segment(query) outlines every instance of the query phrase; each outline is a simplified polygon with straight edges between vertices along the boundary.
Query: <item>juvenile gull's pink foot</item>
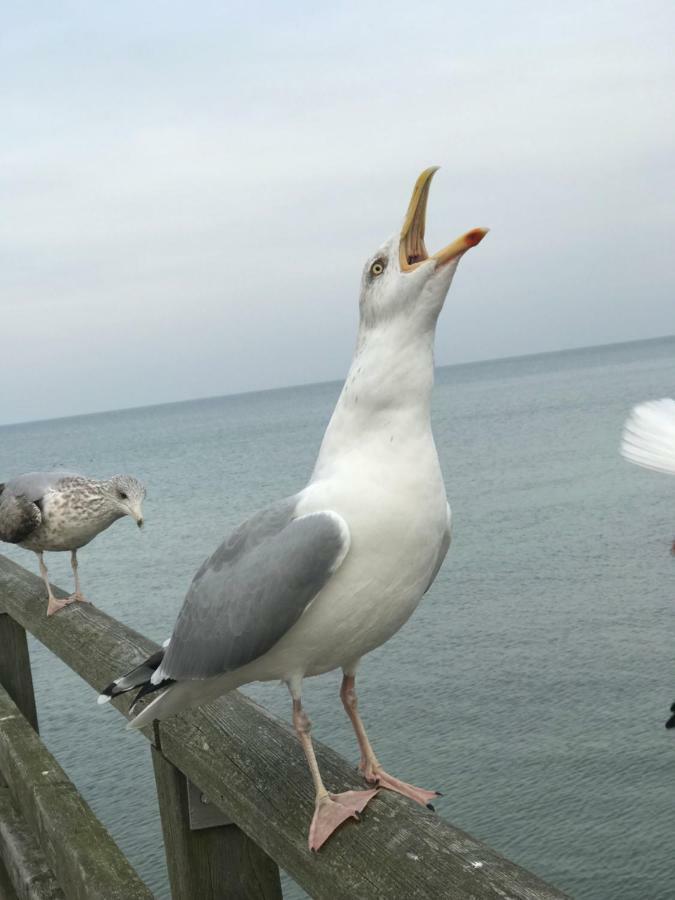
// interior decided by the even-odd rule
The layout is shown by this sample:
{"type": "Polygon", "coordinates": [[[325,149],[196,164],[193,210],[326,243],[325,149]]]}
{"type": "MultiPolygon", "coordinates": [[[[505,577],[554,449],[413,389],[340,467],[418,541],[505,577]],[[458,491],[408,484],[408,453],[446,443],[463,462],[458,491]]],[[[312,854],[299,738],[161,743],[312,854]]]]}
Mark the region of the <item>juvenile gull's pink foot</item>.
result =
{"type": "Polygon", "coordinates": [[[74,602],[74,598],[70,597],[62,599],[57,599],[50,593],[47,610],[47,615],[51,616],[60,611],[60,610],[74,602]]]}
{"type": "Polygon", "coordinates": [[[90,601],[80,593],[81,592],[76,591],[68,597],[68,602],[75,602],[90,603],[90,601]]]}
{"type": "Polygon", "coordinates": [[[382,768],[360,767],[367,781],[379,787],[399,793],[418,803],[434,811],[432,801],[443,795],[437,791],[431,791],[411,785],[392,776],[385,772],[382,768]]]}
{"type": "Polygon", "coordinates": [[[348,791],[338,794],[327,794],[317,799],[314,815],[310,826],[308,844],[310,851],[317,851],[341,824],[349,818],[359,819],[359,815],[370,801],[378,792],[377,788],[367,791],[348,791]]]}

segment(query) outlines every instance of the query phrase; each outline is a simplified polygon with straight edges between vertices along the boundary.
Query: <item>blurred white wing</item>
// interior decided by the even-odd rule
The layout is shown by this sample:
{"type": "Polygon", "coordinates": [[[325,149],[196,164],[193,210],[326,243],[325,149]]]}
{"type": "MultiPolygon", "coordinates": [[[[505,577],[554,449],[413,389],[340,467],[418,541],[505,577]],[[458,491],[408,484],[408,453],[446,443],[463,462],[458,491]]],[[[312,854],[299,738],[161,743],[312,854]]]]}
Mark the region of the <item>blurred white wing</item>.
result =
{"type": "Polygon", "coordinates": [[[621,452],[625,459],[638,465],[655,470],[675,474],[675,400],[667,398],[638,404],[632,411],[625,424],[621,448],[621,452]]]}

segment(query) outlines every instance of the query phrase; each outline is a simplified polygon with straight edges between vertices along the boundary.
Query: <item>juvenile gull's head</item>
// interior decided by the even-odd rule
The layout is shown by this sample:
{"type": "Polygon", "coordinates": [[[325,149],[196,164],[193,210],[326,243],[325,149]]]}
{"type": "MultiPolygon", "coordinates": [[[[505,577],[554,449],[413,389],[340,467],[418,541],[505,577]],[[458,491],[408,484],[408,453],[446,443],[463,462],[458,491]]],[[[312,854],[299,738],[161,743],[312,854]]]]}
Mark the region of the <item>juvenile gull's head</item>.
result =
{"type": "Polygon", "coordinates": [[[430,256],[426,249],[424,241],[426,210],[430,184],[437,167],[431,167],[422,172],[416,182],[400,234],[387,241],[367,262],[362,277],[360,301],[361,324],[366,327],[394,320],[406,321],[405,327],[426,331],[434,328],[459,261],[466,251],[479,243],[487,233],[487,229],[475,228],[459,237],[443,249],[430,256]]]}
{"type": "Polygon", "coordinates": [[[143,484],[137,479],[129,475],[114,475],[106,484],[109,503],[115,506],[120,516],[128,515],[135,520],[139,528],[143,526],[143,517],[142,504],[146,494],[146,490],[143,484]]]}

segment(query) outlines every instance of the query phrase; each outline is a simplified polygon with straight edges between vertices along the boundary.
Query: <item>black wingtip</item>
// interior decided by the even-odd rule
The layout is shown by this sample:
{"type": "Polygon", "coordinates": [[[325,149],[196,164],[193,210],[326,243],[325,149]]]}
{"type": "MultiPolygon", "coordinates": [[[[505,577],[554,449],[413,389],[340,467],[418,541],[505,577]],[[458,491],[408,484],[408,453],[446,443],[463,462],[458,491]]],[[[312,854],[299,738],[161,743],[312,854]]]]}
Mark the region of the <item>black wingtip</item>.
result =
{"type": "Polygon", "coordinates": [[[153,684],[150,680],[141,686],[134,699],[130,707],[130,711],[133,711],[136,706],[141,699],[146,696],[164,688],[174,683],[174,679],[165,679],[160,682],[161,683],[153,684]]]}
{"type": "Polygon", "coordinates": [[[670,712],[674,714],[669,719],[665,724],[666,729],[671,729],[675,728],[675,702],[673,702],[670,707],[670,712]]]}

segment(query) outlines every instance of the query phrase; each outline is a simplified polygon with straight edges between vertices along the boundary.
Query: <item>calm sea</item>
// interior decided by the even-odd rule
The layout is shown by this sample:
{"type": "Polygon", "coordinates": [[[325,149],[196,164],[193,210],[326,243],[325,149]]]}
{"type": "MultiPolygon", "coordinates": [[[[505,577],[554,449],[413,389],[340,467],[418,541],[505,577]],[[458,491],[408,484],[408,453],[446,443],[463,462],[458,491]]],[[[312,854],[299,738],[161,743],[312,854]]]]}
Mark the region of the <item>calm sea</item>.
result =
{"type": "MultiPolygon", "coordinates": [[[[440,814],[581,900],[665,900],[672,897],[675,871],[675,738],[662,727],[675,692],[675,563],[668,551],[675,529],[675,480],[629,466],[617,455],[622,424],[632,403],[675,394],[675,338],[439,369],[434,400],[434,427],[453,513],[453,546],[436,583],[411,621],[395,638],[364,661],[360,679],[361,708],[379,756],[391,773],[444,793],[440,814]]],[[[129,471],[147,482],[146,529],[140,534],[129,519],[117,523],[80,554],[85,591],[99,606],[157,641],[167,637],[193,573],[230,528],[251,511],[304,485],[340,386],[333,383],[0,428],[0,476],[60,466],[98,475],[129,471]]],[[[97,707],[94,693],[38,644],[31,642],[41,725],[44,739],[160,899],[169,897],[148,747],[143,738],[126,731],[114,709],[97,707]]],[[[318,736],[355,761],[356,747],[338,699],[338,673],[307,682],[306,703],[318,736]]],[[[268,685],[251,687],[250,693],[281,716],[290,717],[286,689],[268,685]]],[[[51,579],[66,588],[71,583],[67,555],[49,556],[51,579]]],[[[37,571],[33,554],[3,546],[11,557],[37,571]]],[[[287,880],[286,897],[303,895],[287,880]]]]}

